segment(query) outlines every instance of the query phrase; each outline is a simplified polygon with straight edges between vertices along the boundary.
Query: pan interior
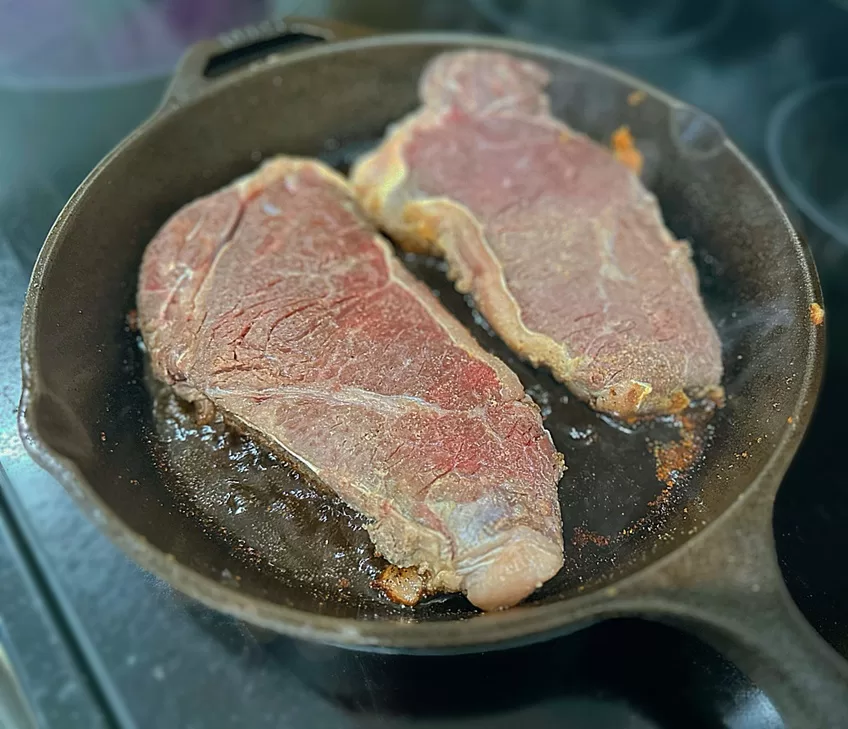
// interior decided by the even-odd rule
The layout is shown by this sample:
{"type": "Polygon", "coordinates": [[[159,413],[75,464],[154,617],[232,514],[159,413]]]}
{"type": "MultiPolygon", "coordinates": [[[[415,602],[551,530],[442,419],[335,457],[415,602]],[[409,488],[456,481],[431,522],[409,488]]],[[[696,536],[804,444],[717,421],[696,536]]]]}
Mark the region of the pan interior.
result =
{"type": "MultiPolygon", "coordinates": [[[[451,44],[384,42],[300,53],[237,76],[212,93],[160,117],[122,147],[86,184],[53,236],[54,244],[32,295],[38,297],[30,363],[40,387],[28,417],[48,447],[75,460],[93,490],[118,517],[107,526],[119,535],[129,528],[184,565],[247,596],[327,616],[400,621],[451,619],[474,612],[462,597],[435,597],[410,610],[390,603],[369,584],[380,568],[358,516],[298,477],[281,461],[214,425],[198,429],[167,392],[149,388],[138,343],[125,318],[134,305],[137,270],[144,247],[167,217],[182,205],[248,171],[264,158],[279,153],[320,156],[341,167],[380,138],[386,126],[416,106],[416,83],[424,62],[451,44]]],[[[636,106],[629,102],[630,84],[557,54],[538,55],[554,74],[551,91],[553,112],[597,140],[606,141],[616,127],[628,123],[646,160],[644,180],[657,195],[671,230],[693,242],[704,299],[722,338],[728,403],[697,436],[710,439],[702,460],[684,476],[657,475],[655,445],[681,438],[673,423],[656,423],[630,432],[590,411],[547,374],[518,361],[447,281],[440,262],[407,255],[406,263],[487,348],[508,362],[543,409],[547,425],[569,466],[560,488],[566,548],[566,567],[528,601],[532,605],[561,600],[610,583],[679,546],[734,501],[765,464],[803,398],[810,343],[808,309],[813,294],[808,265],[775,201],[707,121],[652,95],[636,106]]]]}

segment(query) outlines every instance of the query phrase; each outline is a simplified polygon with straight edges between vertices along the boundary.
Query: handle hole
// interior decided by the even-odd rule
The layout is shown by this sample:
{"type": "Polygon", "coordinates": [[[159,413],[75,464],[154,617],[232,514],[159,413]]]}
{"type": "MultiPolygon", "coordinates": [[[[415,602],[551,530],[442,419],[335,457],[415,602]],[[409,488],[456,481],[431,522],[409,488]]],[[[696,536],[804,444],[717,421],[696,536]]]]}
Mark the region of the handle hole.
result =
{"type": "Polygon", "coordinates": [[[326,39],[319,36],[296,32],[284,34],[273,38],[261,40],[229,50],[212,57],[205,66],[203,73],[204,77],[209,78],[219,77],[277,51],[287,50],[294,46],[306,45],[322,42],[326,39]]]}

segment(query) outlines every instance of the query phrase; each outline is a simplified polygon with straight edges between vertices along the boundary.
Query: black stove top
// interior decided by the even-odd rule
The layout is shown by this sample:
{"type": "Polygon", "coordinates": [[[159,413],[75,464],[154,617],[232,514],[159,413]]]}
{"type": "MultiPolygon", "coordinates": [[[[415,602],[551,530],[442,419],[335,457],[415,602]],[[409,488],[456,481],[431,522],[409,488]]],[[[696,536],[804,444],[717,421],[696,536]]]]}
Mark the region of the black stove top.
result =
{"type": "Polygon", "coordinates": [[[395,3],[388,0],[316,1],[156,0],[78,4],[96,14],[63,27],[54,17],[60,0],[19,1],[0,9],[20,25],[26,13],[53,13],[55,34],[44,31],[43,47],[54,46],[51,55],[8,42],[15,24],[0,16],[0,333],[0,650],[13,666],[17,681],[5,681],[0,659],[0,726],[7,706],[19,726],[70,727],[390,727],[618,727],[781,727],[769,700],[728,662],[697,640],[668,627],[637,620],[610,621],[571,636],[502,658],[420,659],[353,658],[343,664],[324,660],[320,646],[309,649],[256,631],[192,603],[128,561],[81,515],[58,484],[29,461],[17,437],[15,418],[20,388],[17,344],[22,301],[29,272],[47,229],[72,189],[105,151],[153,109],[176,53],[191,39],[268,14],[326,15],[392,29],[431,27],[500,32],[562,44],[621,66],[713,114],[756,163],[778,181],[822,268],[831,351],[824,393],[810,434],[781,490],[775,514],[775,532],[787,582],[799,605],[822,635],[848,657],[848,572],[832,568],[848,545],[848,483],[839,457],[842,414],[848,407],[848,386],[840,377],[848,362],[848,182],[833,158],[848,151],[835,134],[848,126],[848,84],[821,82],[848,76],[848,8],[844,2],[721,0],[694,4],[669,0],[566,2],[487,0],[395,3]],[[445,693],[436,698],[416,695],[414,682],[421,673],[446,675],[445,693]],[[85,40],[86,55],[72,54],[68,28],[85,40]],[[366,677],[367,693],[344,690],[366,677]],[[388,671],[403,676],[405,682],[381,682],[388,671]],[[105,35],[112,40],[95,47],[88,41],[105,35]],[[27,705],[16,709],[7,688],[27,705]]]}

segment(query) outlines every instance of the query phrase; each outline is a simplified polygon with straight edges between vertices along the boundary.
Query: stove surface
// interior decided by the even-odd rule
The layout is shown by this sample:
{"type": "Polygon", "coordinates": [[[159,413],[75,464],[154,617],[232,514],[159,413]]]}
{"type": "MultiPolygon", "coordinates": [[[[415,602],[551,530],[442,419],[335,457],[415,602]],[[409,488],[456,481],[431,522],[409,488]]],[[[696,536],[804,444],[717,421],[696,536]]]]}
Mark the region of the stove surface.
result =
{"type": "MultiPolygon", "coordinates": [[[[723,658],[697,640],[668,627],[637,620],[611,621],[550,643],[503,658],[387,660],[373,657],[339,663],[326,662],[320,646],[309,650],[278,637],[269,636],[194,604],[130,562],[77,510],[60,486],[31,462],[18,441],[15,420],[20,387],[18,352],[21,307],[30,269],[49,225],[78,181],[118,139],[151,112],[167,78],[160,68],[140,67],[105,86],[92,85],[89,64],[87,82],[58,90],[41,80],[0,73],[0,106],[7,121],[0,121],[0,149],[15,148],[16,155],[0,156],[0,571],[0,646],[13,664],[30,713],[45,727],[298,727],[419,727],[608,727],[640,729],[667,727],[781,727],[769,700],[723,658]],[[415,694],[416,675],[456,676],[460,665],[464,670],[438,701],[415,694]],[[386,691],[378,680],[365,695],[343,687],[382,672],[402,672],[409,689],[386,691]],[[48,116],[60,115],[62,134],[41,147],[31,141],[50,131],[48,116]],[[63,111],[66,97],[94,111],[101,123],[63,111]]],[[[551,3],[498,1],[397,3],[388,0],[243,3],[215,0],[220,26],[270,14],[325,15],[386,28],[445,28],[502,32],[564,44],[616,64],[713,114],[759,167],[771,174],[767,130],[781,100],[826,78],[848,77],[848,55],[840,48],[848,30],[848,9],[829,2],[706,2],[691,16],[674,0],[564,4],[570,12],[550,15],[551,3]],[[627,28],[626,43],[609,43],[627,28]]],[[[840,377],[848,359],[848,249],[796,211],[821,268],[832,348],[825,388],[810,434],[781,490],[775,513],[775,534],[787,582],[800,607],[823,636],[848,657],[848,572],[834,570],[831,556],[847,548],[848,486],[839,457],[842,414],[848,407],[848,386],[840,377]]],[[[190,0],[149,2],[153,26],[214,32],[189,23],[199,4],[190,0]]],[[[28,67],[2,63],[0,72],[28,67]]],[[[820,140],[814,135],[803,139],[812,148],[820,140]]],[[[51,2],[29,4],[48,12],[51,2]]],[[[187,31],[175,44],[196,37],[187,31]]]]}

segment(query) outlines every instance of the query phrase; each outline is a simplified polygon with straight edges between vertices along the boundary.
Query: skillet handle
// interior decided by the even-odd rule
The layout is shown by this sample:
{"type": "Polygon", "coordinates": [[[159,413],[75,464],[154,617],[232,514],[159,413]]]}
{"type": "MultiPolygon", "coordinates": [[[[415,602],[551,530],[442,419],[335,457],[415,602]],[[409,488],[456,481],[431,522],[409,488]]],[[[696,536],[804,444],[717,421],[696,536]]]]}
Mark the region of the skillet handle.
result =
{"type": "Polygon", "coordinates": [[[351,24],[332,21],[300,18],[286,18],[279,20],[267,20],[255,25],[235,29],[212,39],[201,41],[191,46],[182,57],[160,105],[160,109],[183,103],[215,85],[217,81],[239,69],[261,61],[271,56],[313,44],[358,38],[373,34],[372,30],[351,24]]]}
{"type": "Polygon", "coordinates": [[[619,594],[616,601],[628,604],[625,611],[678,626],[703,638],[736,664],[769,696],[782,716],[787,729],[828,729],[848,726],[848,664],[815,632],[794,604],[781,575],[775,549],[771,515],[779,480],[774,478],[774,486],[764,486],[742,498],[713,525],[665,562],[631,595],[619,594]]]}

